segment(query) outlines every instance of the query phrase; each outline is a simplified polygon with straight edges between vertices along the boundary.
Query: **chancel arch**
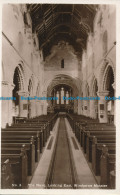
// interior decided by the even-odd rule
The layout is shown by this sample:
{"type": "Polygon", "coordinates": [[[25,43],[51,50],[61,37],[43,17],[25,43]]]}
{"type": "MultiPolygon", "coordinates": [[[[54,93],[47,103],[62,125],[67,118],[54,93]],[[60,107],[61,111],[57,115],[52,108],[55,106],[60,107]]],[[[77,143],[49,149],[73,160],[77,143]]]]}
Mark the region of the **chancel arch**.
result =
{"type": "MultiPolygon", "coordinates": [[[[60,96],[62,95],[60,94],[63,94],[68,97],[77,97],[79,95],[79,91],[77,87],[75,79],[72,78],[72,77],[65,75],[56,75],[58,76],[54,79],[52,81],[49,85],[47,89],[47,96],[50,97],[53,95],[55,95],[60,98],[59,99],[60,100],[56,101],[56,104],[63,105],[64,105],[65,102],[65,105],[69,105],[68,102],[71,103],[74,112],[77,112],[78,101],[76,99],[72,101],[65,101],[65,100],[63,101],[60,96]],[[57,90],[58,89],[60,90],[57,90]]],[[[50,102],[48,102],[48,103],[50,107],[50,102]]],[[[53,108],[52,109],[53,111],[53,108]]]]}

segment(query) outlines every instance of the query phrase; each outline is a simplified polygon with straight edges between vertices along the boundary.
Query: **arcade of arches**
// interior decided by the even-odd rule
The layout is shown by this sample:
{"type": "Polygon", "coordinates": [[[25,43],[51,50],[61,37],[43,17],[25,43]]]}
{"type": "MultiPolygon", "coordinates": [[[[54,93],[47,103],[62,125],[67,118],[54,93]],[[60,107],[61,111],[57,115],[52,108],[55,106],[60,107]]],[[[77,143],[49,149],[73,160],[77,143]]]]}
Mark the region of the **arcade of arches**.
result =
{"type": "Polygon", "coordinates": [[[12,125],[14,117],[23,117],[32,118],[49,113],[62,112],[76,113],[80,115],[88,116],[94,119],[98,119],[100,123],[107,123],[110,115],[112,119],[111,123],[115,123],[115,105],[114,101],[106,101],[105,96],[115,97],[115,93],[116,47],[115,16],[116,14],[115,5],[74,5],[70,4],[66,5],[54,4],[8,4],[3,5],[2,20],[2,93],[2,97],[16,97],[16,100],[6,101],[2,101],[2,127],[4,128],[7,124],[12,125]],[[95,97],[99,96],[100,100],[89,101],[87,100],[63,100],[62,96],[71,97],[95,97]],[[53,101],[47,100],[21,100],[21,96],[28,97],[58,97],[58,100],[53,101]]]}

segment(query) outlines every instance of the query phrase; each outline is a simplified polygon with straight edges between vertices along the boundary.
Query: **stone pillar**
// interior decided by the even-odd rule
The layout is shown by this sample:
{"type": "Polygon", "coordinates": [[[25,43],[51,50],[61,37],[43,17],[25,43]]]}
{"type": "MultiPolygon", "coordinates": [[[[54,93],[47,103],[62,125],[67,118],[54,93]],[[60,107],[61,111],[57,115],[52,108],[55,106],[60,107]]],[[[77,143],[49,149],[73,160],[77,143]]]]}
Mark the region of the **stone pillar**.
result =
{"type": "Polygon", "coordinates": [[[43,107],[44,107],[42,102],[40,105],[40,115],[43,115],[43,107]]]}
{"type": "Polygon", "coordinates": [[[28,97],[28,92],[22,91],[18,91],[19,99],[19,116],[22,117],[27,117],[28,115],[28,100],[23,100],[25,99],[22,100],[21,96],[26,97],[24,98],[28,97]]]}
{"type": "Polygon", "coordinates": [[[76,113],[77,115],[78,107],[78,103],[76,99],[72,101],[74,101],[74,113],[76,113]]]}
{"type": "MultiPolygon", "coordinates": [[[[1,100],[1,121],[2,119],[1,124],[2,128],[5,128],[7,123],[10,125],[11,125],[13,121],[12,122],[13,118],[13,113],[12,104],[13,106],[12,100],[1,100]]],[[[2,81],[2,97],[12,97],[12,92],[14,88],[14,84],[12,84],[7,81],[2,81]]]]}
{"type": "Polygon", "coordinates": [[[98,92],[98,94],[97,94],[100,98],[100,100],[98,102],[98,112],[99,122],[102,123],[107,123],[108,122],[107,109],[107,105],[106,101],[108,100],[105,100],[105,96],[108,96],[109,92],[107,91],[101,91],[103,92],[98,92]]]}
{"type": "MultiPolygon", "coordinates": [[[[43,100],[43,106],[44,104],[43,109],[43,115],[47,115],[47,104],[48,106],[47,100],[43,100]]],[[[47,91],[44,91],[43,93],[43,97],[47,97],[47,91]]]]}
{"type": "Polygon", "coordinates": [[[78,115],[81,115],[82,113],[82,103],[81,105],[82,101],[81,103],[82,100],[78,99],[78,115]]]}
{"type": "Polygon", "coordinates": [[[95,100],[89,100],[90,102],[89,106],[90,104],[90,115],[89,116],[94,119],[96,118],[95,105],[95,100]]]}
{"type": "Polygon", "coordinates": [[[36,103],[37,110],[36,108],[37,112],[37,116],[40,116],[42,113],[41,106],[41,102],[40,101],[42,100],[37,100],[36,103]]]}
{"type": "Polygon", "coordinates": [[[47,103],[45,101],[43,109],[43,115],[47,115],[47,103]]]}
{"type": "Polygon", "coordinates": [[[36,116],[39,116],[40,102],[40,100],[36,100],[36,116]]]}
{"type": "MultiPolygon", "coordinates": [[[[34,100],[30,100],[30,104],[31,114],[30,119],[32,117],[33,119],[36,115],[36,100],[32,99],[34,100]]],[[[31,97],[32,97],[32,96],[31,95],[31,97]]],[[[33,98],[34,98],[34,97],[33,96],[33,98]]]]}

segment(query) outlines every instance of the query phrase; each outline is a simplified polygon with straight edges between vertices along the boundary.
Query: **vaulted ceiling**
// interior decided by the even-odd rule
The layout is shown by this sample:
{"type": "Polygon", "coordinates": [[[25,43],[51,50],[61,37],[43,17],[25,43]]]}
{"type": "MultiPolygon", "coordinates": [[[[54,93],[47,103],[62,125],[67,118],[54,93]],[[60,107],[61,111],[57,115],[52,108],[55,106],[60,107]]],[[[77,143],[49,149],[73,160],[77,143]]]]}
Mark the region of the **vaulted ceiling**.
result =
{"type": "Polygon", "coordinates": [[[73,46],[76,52],[82,52],[82,49],[86,47],[86,42],[89,31],[93,31],[93,22],[96,11],[96,9],[97,5],[79,4],[80,5],[76,4],[75,5],[71,4],[27,4],[27,8],[30,14],[32,20],[32,24],[33,32],[36,32],[38,36],[40,48],[43,50],[44,56],[45,57],[50,54],[50,50],[52,46],[56,44],[61,40],[63,40],[67,42],[73,46]]]}

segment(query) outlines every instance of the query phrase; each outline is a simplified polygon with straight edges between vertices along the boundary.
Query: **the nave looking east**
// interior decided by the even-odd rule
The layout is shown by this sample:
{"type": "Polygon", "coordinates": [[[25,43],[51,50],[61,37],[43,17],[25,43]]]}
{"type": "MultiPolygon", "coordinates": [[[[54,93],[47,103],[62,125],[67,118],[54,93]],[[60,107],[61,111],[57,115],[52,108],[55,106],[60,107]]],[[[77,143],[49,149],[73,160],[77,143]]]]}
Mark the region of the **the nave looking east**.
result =
{"type": "Polygon", "coordinates": [[[115,189],[116,171],[116,108],[116,104],[113,98],[116,96],[116,10],[115,5],[69,4],[4,4],[2,8],[2,83],[1,112],[2,112],[1,123],[1,189],[38,189],[42,188],[53,189],[70,189],[115,189]]]}
{"type": "Polygon", "coordinates": [[[1,145],[2,149],[1,151],[2,161],[2,188],[5,189],[50,189],[115,189],[115,129],[114,125],[99,123],[95,120],[89,118],[71,114],[60,113],[58,114],[38,117],[33,119],[29,119],[20,123],[15,124],[4,129],[2,129],[2,141],[1,145]]]}

